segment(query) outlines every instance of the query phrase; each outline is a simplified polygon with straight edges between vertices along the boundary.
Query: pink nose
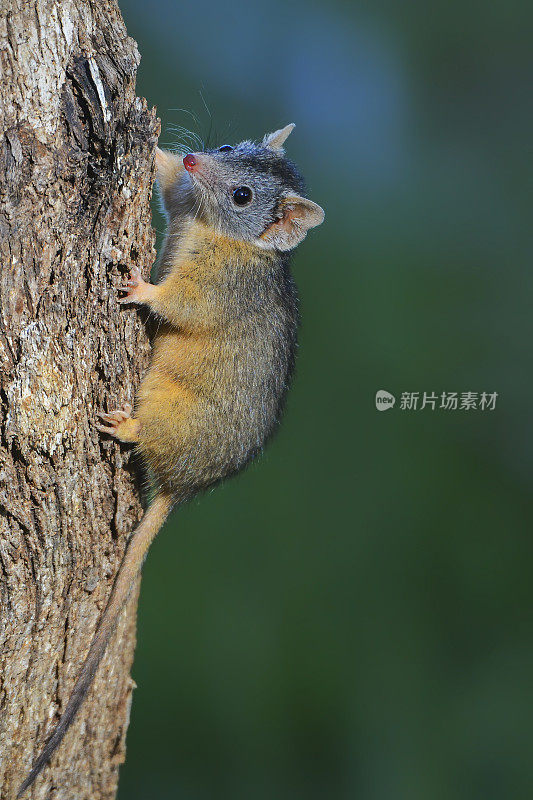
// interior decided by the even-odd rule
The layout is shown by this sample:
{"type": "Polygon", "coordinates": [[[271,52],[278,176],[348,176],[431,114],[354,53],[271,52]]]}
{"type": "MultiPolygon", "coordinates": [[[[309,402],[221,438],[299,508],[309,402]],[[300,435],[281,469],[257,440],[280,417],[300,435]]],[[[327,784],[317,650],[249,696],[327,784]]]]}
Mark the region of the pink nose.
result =
{"type": "Polygon", "coordinates": [[[197,161],[194,155],[188,153],[183,159],[183,163],[188,172],[194,172],[197,167],[197,161]]]}

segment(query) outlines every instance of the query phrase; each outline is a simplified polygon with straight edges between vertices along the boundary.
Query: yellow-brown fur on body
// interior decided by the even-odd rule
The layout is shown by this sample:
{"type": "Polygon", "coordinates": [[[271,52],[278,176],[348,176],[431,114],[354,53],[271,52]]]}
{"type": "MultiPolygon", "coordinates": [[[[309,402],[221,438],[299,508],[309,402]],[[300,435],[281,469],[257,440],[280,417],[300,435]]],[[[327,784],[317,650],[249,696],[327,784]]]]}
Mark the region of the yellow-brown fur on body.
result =
{"type": "MultiPolygon", "coordinates": [[[[270,373],[275,349],[285,382],[292,364],[292,354],[280,342],[276,349],[268,340],[268,315],[272,313],[273,295],[282,289],[274,278],[276,262],[271,253],[244,242],[235,242],[206,228],[202,223],[192,222],[167,269],[165,280],[155,288],[148,302],[149,308],[164,320],[154,336],[152,363],[138,393],[136,416],[141,425],[138,441],[138,448],[156,482],[181,498],[214,482],[237,469],[257,452],[277,418],[277,408],[272,407],[267,414],[256,414],[250,407],[265,404],[263,371],[270,373]],[[250,304],[250,287],[262,298],[257,308],[250,304]]],[[[280,335],[292,341],[295,331],[295,319],[281,307],[274,309],[280,335]]]]}
{"type": "MultiPolygon", "coordinates": [[[[293,368],[298,314],[295,288],[288,270],[288,254],[323,217],[322,209],[298,193],[304,184],[295,167],[283,157],[283,144],[294,125],[267,136],[260,147],[246,141],[236,148],[234,154],[214,152],[190,155],[183,160],[167,152],[157,150],[158,184],[169,223],[159,267],[163,279],[156,286],[145,283],[138,273],[128,282],[126,301],[146,305],[160,319],[153,343],[152,363],[137,397],[136,418],[140,424],[137,445],[156,486],[182,500],[242,468],[260,450],[277,423],[293,368]],[[230,199],[241,182],[249,183],[247,208],[240,207],[230,199]]],[[[131,424],[129,419],[117,426],[114,434],[121,438],[121,428],[131,424]]]]}

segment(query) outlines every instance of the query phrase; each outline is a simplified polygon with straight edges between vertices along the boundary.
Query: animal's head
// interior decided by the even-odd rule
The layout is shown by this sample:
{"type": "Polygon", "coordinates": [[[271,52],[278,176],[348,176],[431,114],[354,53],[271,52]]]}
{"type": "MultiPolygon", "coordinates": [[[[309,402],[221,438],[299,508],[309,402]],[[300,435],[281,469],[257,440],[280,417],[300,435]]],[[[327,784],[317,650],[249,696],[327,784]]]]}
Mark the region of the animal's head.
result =
{"type": "Polygon", "coordinates": [[[293,249],[305,238],[307,231],[323,222],[324,213],[321,207],[303,196],[304,188],[303,180],[295,165],[285,157],[283,144],[295,125],[291,124],[265,136],[260,144],[244,141],[234,146],[225,144],[216,149],[187,154],[183,159],[172,153],[157,149],[158,180],[165,208],[170,218],[185,214],[194,216],[225,235],[235,239],[252,242],[263,248],[284,251],[293,249]]]}

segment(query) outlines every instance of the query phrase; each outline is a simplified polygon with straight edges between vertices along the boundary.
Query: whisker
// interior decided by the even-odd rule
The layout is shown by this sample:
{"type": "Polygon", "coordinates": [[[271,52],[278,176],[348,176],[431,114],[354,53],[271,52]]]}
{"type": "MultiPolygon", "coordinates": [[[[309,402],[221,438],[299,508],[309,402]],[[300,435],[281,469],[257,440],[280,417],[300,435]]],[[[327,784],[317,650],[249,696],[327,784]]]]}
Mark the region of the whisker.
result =
{"type": "MultiPolygon", "coordinates": [[[[205,143],[199,134],[181,125],[174,123],[168,123],[167,128],[170,132],[174,132],[178,134],[178,143],[183,146],[192,145],[193,149],[205,150],[205,143]]],[[[190,112],[189,112],[198,126],[199,126],[197,118],[190,112]]]]}
{"type": "Polygon", "coordinates": [[[167,127],[171,130],[181,135],[184,140],[190,140],[200,144],[203,143],[199,135],[183,126],[172,123],[170,123],[167,127]]]}
{"type": "Polygon", "coordinates": [[[172,108],[168,111],[173,111],[182,112],[190,115],[193,119],[198,127],[200,127],[200,125],[197,116],[191,111],[187,109],[183,108],[172,108]]]}

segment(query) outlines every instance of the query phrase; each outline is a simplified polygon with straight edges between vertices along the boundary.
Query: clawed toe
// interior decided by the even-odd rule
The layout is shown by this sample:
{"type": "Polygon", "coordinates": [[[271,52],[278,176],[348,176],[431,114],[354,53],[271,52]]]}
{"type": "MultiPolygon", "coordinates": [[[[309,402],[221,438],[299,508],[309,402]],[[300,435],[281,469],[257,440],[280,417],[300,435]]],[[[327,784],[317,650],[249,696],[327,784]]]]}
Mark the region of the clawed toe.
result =
{"type": "Polygon", "coordinates": [[[112,435],[114,435],[119,425],[125,421],[131,418],[132,406],[128,403],[124,403],[121,408],[110,412],[98,412],[97,416],[102,421],[95,423],[95,426],[100,432],[112,435]],[[106,424],[101,424],[102,422],[106,424]]]}
{"type": "Polygon", "coordinates": [[[116,430],[116,426],[113,427],[109,426],[105,426],[98,423],[95,423],[95,427],[99,432],[107,434],[112,435],[114,434],[116,430]]]}
{"type": "Polygon", "coordinates": [[[109,413],[103,413],[101,412],[97,415],[105,422],[111,424],[118,424],[128,418],[128,415],[121,410],[117,410],[109,413]]]}
{"type": "Polygon", "coordinates": [[[125,285],[119,287],[120,292],[121,291],[128,291],[132,288],[138,287],[140,282],[139,277],[135,276],[131,276],[127,281],[125,285]]]}

